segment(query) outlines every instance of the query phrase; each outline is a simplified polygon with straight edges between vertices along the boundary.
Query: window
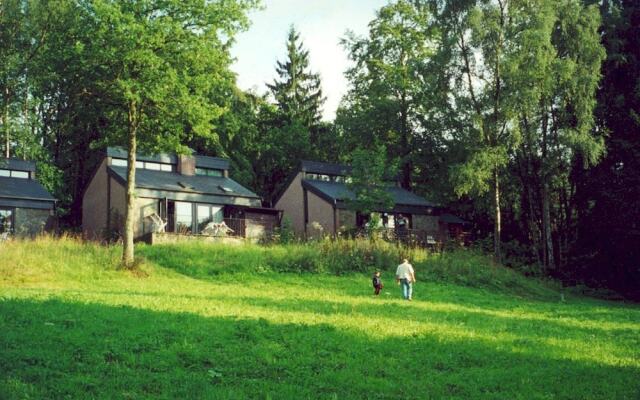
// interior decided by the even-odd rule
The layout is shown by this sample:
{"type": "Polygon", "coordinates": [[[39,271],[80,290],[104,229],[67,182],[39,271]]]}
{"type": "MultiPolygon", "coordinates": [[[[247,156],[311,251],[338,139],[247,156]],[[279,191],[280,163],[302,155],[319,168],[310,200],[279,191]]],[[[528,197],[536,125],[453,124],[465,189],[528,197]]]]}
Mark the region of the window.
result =
{"type": "Polygon", "coordinates": [[[233,192],[233,189],[230,188],[225,186],[219,185],[221,186],[218,186],[221,190],[227,193],[233,192]]]}
{"type": "Polygon", "coordinates": [[[161,164],[157,163],[149,162],[145,162],[144,167],[144,169],[150,170],[154,170],[158,171],[161,170],[161,164]]]}
{"type": "Polygon", "coordinates": [[[123,167],[127,167],[127,160],[122,159],[118,159],[114,158],[113,160],[112,158],[111,165],[114,166],[123,167]]]}
{"type": "Polygon", "coordinates": [[[29,179],[29,172],[27,171],[20,171],[4,169],[0,169],[0,177],[9,177],[18,178],[29,179]]]}
{"type": "Polygon", "coordinates": [[[13,231],[14,215],[14,208],[0,208],[0,233],[4,233],[7,232],[11,233],[13,231]]]}
{"type": "Polygon", "coordinates": [[[11,171],[11,177],[16,178],[29,179],[29,172],[25,171],[17,171],[13,170],[15,171],[11,171]]]}
{"type": "Polygon", "coordinates": [[[331,181],[332,180],[331,176],[323,174],[309,173],[308,173],[304,176],[308,179],[315,180],[327,181],[331,181]]]}
{"type": "Polygon", "coordinates": [[[195,170],[195,174],[198,175],[204,176],[221,177],[223,176],[223,171],[218,169],[202,168],[196,168],[195,170]]]}
{"type": "MultiPolygon", "coordinates": [[[[136,168],[141,169],[169,172],[174,172],[175,168],[173,164],[160,163],[152,162],[136,161],[136,168]]],[[[111,166],[123,167],[127,167],[128,163],[126,159],[121,159],[113,158],[111,162],[111,166]]]]}
{"type": "Polygon", "coordinates": [[[191,233],[193,224],[193,210],[192,203],[184,202],[175,202],[176,225],[176,229],[175,229],[177,233],[191,233]]]}
{"type": "Polygon", "coordinates": [[[214,222],[218,223],[223,221],[223,206],[199,204],[196,211],[197,215],[197,230],[200,234],[204,229],[210,222],[214,222]]]}

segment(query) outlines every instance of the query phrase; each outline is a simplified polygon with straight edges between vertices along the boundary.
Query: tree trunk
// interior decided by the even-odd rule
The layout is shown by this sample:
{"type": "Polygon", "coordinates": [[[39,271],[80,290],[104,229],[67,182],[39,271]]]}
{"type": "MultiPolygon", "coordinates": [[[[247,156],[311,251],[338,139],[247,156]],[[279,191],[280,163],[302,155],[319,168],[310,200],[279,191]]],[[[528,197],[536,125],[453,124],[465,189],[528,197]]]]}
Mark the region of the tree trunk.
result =
{"type": "Polygon", "coordinates": [[[496,263],[501,263],[501,222],[500,199],[500,192],[498,172],[497,166],[494,170],[494,237],[494,259],[496,263]]]}
{"type": "Polygon", "coordinates": [[[401,181],[401,186],[407,190],[411,190],[411,179],[412,165],[410,156],[411,152],[409,141],[408,122],[408,118],[405,100],[404,93],[402,97],[401,114],[401,152],[402,156],[401,181]]]}
{"type": "Polygon", "coordinates": [[[547,269],[551,270],[555,269],[555,265],[553,245],[551,223],[550,211],[549,188],[545,178],[543,185],[542,198],[543,196],[543,226],[545,249],[545,257],[546,265],[547,269]]]}
{"type": "Polygon", "coordinates": [[[533,169],[530,158],[523,142],[518,159],[519,175],[523,190],[521,203],[523,212],[526,215],[525,220],[527,227],[529,239],[533,250],[535,254],[538,265],[543,266],[540,249],[541,247],[540,242],[541,232],[536,211],[533,205],[537,204],[533,196],[536,185],[534,178],[533,169]]]}
{"type": "Polygon", "coordinates": [[[129,105],[129,120],[127,170],[126,208],[124,233],[123,234],[123,252],[122,263],[125,268],[132,268],[134,261],[134,221],[135,199],[135,180],[136,158],[136,149],[137,145],[136,138],[138,123],[138,116],[135,102],[131,101],[129,105]]]}
{"type": "Polygon", "coordinates": [[[555,264],[553,252],[553,243],[551,227],[549,189],[550,172],[551,167],[548,155],[548,142],[549,120],[549,114],[547,110],[546,99],[542,99],[541,103],[542,109],[542,126],[541,171],[542,220],[544,259],[545,267],[548,271],[555,269],[555,264]]]}
{"type": "Polygon", "coordinates": [[[10,140],[9,125],[8,127],[9,121],[9,117],[8,113],[9,107],[9,91],[8,87],[5,87],[4,99],[4,103],[2,119],[5,139],[5,155],[4,153],[5,158],[10,158],[10,140]]]}

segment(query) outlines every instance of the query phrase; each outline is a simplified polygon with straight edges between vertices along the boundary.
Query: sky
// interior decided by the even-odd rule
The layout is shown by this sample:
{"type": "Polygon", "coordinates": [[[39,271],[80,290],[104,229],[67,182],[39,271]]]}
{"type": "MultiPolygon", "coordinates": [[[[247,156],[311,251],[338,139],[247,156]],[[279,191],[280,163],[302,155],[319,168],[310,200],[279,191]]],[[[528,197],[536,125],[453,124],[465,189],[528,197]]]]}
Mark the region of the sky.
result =
{"type": "Polygon", "coordinates": [[[251,89],[260,94],[267,92],[266,83],[272,83],[276,77],[276,61],[284,61],[286,57],[286,41],[289,28],[293,24],[299,33],[305,48],[309,50],[310,66],[312,72],[320,74],[323,93],[327,98],[323,108],[323,116],[325,120],[332,120],[341,98],[347,91],[348,83],[344,76],[344,71],[350,66],[346,50],[338,43],[348,29],[359,35],[366,35],[368,31],[368,23],[375,17],[375,11],[387,3],[387,0],[263,0],[263,9],[250,12],[249,17],[252,23],[248,30],[237,35],[236,41],[231,50],[231,54],[236,60],[231,69],[237,73],[237,84],[243,90],[251,89]]]}

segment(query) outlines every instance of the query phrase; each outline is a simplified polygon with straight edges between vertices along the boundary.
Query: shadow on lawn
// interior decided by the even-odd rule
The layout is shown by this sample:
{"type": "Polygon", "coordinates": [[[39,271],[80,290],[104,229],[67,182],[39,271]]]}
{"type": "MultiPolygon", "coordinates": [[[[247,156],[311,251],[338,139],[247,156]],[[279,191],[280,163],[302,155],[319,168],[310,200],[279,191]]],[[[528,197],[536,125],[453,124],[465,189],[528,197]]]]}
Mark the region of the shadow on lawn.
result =
{"type": "MultiPolygon", "coordinates": [[[[58,301],[0,300],[0,371],[0,398],[196,398],[336,398],[594,398],[636,398],[638,369],[547,358],[540,354],[525,354],[488,346],[480,341],[443,342],[431,337],[399,337],[377,340],[363,335],[340,331],[329,325],[274,324],[262,319],[208,318],[186,313],[157,312],[122,306],[118,307],[58,301]]],[[[267,308],[276,305],[264,303],[267,308]]]]}

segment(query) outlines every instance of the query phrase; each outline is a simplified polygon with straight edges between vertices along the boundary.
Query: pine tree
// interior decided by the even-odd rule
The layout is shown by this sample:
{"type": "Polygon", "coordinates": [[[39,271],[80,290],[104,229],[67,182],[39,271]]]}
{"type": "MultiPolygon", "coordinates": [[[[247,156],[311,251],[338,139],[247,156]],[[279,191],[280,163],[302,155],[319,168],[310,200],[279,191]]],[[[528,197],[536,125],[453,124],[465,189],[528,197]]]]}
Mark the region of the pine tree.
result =
{"type": "Polygon", "coordinates": [[[280,79],[276,79],[273,84],[266,85],[271,91],[279,109],[284,115],[287,122],[297,121],[312,132],[320,123],[322,106],[325,100],[322,94],[319,74],[311,73],[309,65],[309,52],[304,47],[299,34],[292,25],[289,31],[287,42],[287,60],[283,62],[277,61],[276,71],[280,79]]]}

